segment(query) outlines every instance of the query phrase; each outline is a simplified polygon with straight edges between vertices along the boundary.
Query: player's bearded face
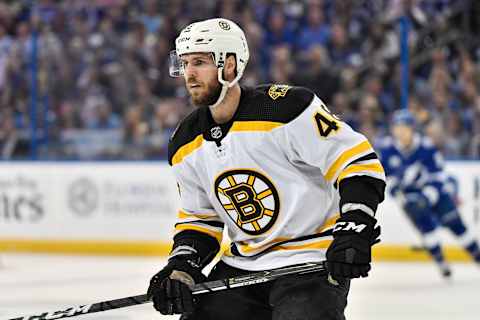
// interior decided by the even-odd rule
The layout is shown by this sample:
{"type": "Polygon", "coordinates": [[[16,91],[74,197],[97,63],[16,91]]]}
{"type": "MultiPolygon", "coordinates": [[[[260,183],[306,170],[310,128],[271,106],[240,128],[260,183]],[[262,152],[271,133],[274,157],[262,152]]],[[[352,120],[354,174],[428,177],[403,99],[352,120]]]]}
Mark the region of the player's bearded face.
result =
{"type": "Polygon", "coordinates": [[[213,58],[211,54],[201,53],[203,54],[190,54],[181,58],[184,64],[184,74],[187,91],[189,92],[193,104],[199,106],[211,105],[216,102],[220,94],[222,88],[217,77],[217,68],[213,61],[213,58]]]}

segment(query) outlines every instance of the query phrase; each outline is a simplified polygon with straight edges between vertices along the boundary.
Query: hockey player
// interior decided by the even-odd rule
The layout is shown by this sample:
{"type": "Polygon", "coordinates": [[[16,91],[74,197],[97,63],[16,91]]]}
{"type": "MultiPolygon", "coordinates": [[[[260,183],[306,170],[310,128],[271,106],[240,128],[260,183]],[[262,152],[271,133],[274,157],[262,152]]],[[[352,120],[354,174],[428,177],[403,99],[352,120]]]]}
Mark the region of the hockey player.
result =
{"type": "Polygon", "coordinates": [[[178,183],[181,201],[173,247],[167,265],[151,279],[148,292],[154,303],[154,307],[163,314],[189,314],[188,319],[277,319],[343,319],[351,278],[366,277],[371,267],[371,246],[376,242],[380,232],[374,216],[378,205],[384,198],[385,176],[381,164],[367,139],[330,113],[326,106],[308,89],[283,85],[263,85],[253,88],[240,87],[238,83],[249,60],[249,49],[243,32],[234,22],[224,19],[211,19],[186,26],[176,40],[176,52],[172,53],[171,74],[183,76],[192,101],[198,108],[182,121],[172,136],[169,146],[169,160],[178,183]],[[225,227],[232,244],[208,276],[208,280],[216,280],[261,270],[268,270],[301,263],[326,261],[330,275],[320,273],[285,277],[269,283],[202,295],[194,305],[190,289],[194,284],[205,280],[202,270],[219,251],[225,227]]]}
{"type": "Polygon", "coordinates": [[[446,277],[451,276],[451,271],[443,256],[437,228],[442,225],[448,228],[457,237],[464,248],[468,251],[475,261],[480,262],[480,253],[478,245],[472,234],[467,230],[460,216],[452,195],[452,183],[444,171],[442,156],[429,139],[415,132],[415,119],[407,110],[400,110],[394,113],[392,120],[392,137],[385,138],[379,145],[380,157],[388,178],[390,192],[399,203],[412,222],[422,235],[424,245],[440,268],[442,275],[446,277]]]}

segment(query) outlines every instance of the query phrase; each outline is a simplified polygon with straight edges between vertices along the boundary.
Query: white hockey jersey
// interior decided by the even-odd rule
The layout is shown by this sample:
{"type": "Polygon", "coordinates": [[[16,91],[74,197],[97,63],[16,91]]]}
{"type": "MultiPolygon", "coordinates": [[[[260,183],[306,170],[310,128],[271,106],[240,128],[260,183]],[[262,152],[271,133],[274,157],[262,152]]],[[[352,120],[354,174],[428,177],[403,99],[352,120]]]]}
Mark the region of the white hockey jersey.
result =
{"type": "Polygon", "coordinates": [[[183,120],[172,137],[169,147],[169,159],[178,183],[181,204],[175,229],[177,233],[186,230],[195,230],[209,235],[221,242],[224,226],[232,243],[230,249],[223,253],[222,260],[230,266],[252,271],[269,269],[306,262],[316,262],[325,260],[325,253],[332,240],[331,229],[339,215],[339,196],[337,187],[341,180],[352,176],[365,175],[385,181],[384,171],[370,144],[364,136],[355,132],[346,124],[330,113],[320,99],[307,89],[282,85],[266,85],[248,89],[243,87],[239,106],[232,120],[220,126],[214,122],[208,107],[199,108],[183,120]]]}

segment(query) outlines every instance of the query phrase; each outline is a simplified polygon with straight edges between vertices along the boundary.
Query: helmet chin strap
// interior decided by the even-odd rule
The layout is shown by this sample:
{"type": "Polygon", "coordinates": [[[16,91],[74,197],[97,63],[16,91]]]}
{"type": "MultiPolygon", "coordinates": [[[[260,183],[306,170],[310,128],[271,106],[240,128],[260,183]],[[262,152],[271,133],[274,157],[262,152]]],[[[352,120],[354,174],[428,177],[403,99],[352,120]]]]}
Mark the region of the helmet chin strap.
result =
{"type": "Polygon", "coordinates": [[[227,81],[223,79],[223,67],[219,67],[221,68],[218,68],[218,81],[222,84],[222,88],[219,96],[216,102],[208,107],[212,109],[216,108],[224,99],[229,88],[233,87],[239,80],[243,74],[239,73],[235,79],[230,82],[227,81]]]}

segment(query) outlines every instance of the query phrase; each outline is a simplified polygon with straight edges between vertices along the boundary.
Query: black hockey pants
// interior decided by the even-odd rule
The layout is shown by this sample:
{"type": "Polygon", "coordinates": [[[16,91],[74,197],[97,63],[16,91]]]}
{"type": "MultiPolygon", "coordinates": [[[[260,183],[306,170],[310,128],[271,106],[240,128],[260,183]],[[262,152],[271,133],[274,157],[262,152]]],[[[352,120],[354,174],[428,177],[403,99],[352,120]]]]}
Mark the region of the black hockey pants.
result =
{"type": "MultiPolygon", "coordinates": [[[[327,280],[327,273],[314,273],[310,274],[286,276],[271,282],[217,292],[199,295],[195,313],[181,319],[196,320],[345,320],[344,311],[347,303],[350,281],[342,279],[338,281],[339,285],[335,286],[327,280]]],[[[208,280],[216,280],[244,274],[249,272],[231,267],[220,261],[214,268],[210,274],[208,280]]]]}

